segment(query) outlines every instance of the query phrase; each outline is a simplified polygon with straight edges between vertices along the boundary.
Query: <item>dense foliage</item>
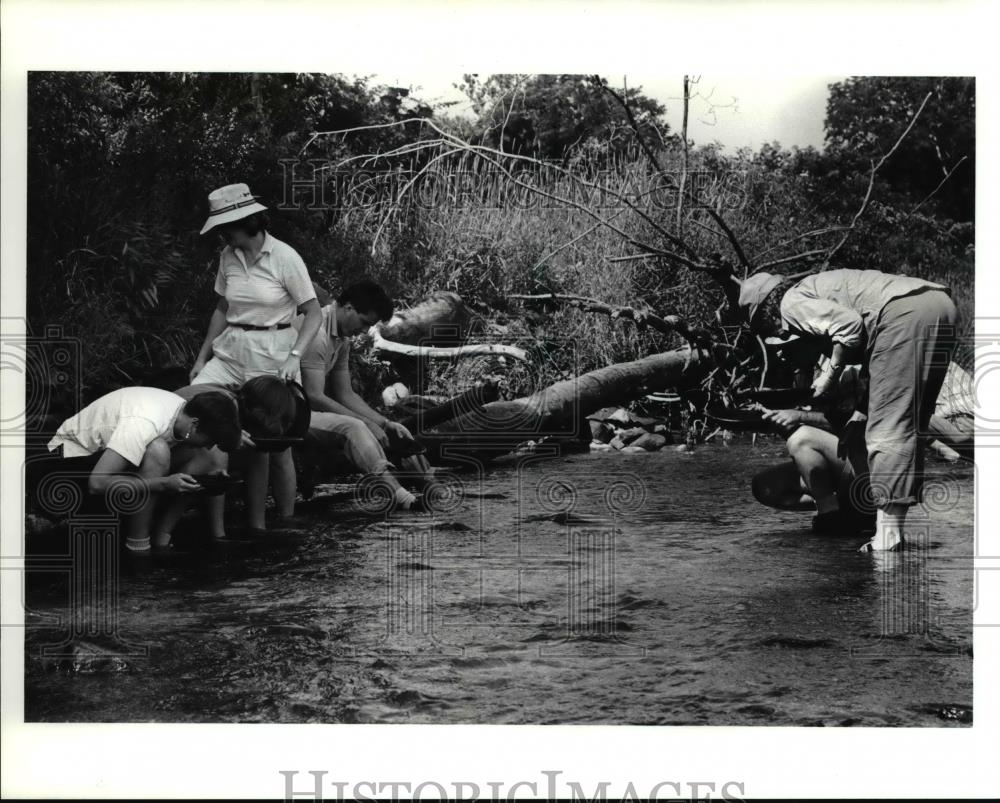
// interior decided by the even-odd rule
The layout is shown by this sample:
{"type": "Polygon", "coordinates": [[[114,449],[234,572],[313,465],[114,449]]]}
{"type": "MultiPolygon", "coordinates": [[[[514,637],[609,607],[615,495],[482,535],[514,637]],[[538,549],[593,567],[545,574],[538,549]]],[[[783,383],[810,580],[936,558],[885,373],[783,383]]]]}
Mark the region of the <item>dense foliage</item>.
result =
{"type": "MultiPolygon", "coordinates": [[[[966,79],[853,79],[831,86],[824,151],[770,145],[729,154],[714,146],[692,147],[686,166],[681,145],[662,120],[663,108],[636,88],[621,88],[643,141],[638,140],[622,104],[593,78],[571,75],[464,77],[474,116],[448,118],[448,108],[432,109],[402,89],[327,74],[33,73],[29,77],[28,316],[34,332],[54,323],[82,342],[86,396],[141,380],[157,367],[190,364],[212,311],[216,242],[198,237],[208,192],[223,184],[244,180],[272,209],[272,231],[302,253],[315,280],[335,291],[360,275],[374,276],[406,305],[439,288],[459,291],[483,316],[481,323],[537,350],[540,381],[646,354],[672,344],[668,339],[607,318],[566,308],[527,308],[510,300],[514,293],[568,292],[709,321],[721,298],[709,278],[662,260],[639,258],[622,234],[651,243],[659,236],[648,221],[621,204],[624,197],[654,220],[675,230],[676,191],[659,181],[641,146],[651,147],[666,174],[687,176],[683,236],[701,251],[733,254],[704,209],[708,204],[725,216],[755,266],[836,243],[840,232],[798,237],[849,223],[865,194],[870,163],[890,148],[927,92],[933,93],[915,129],[877,177],[869,207],[833,265],[872,267],[941,279],[954,289],[964,320],[972,321],[975,83],[966,79]],[[435,161],[428,146],[437,136],[422,119],[495,149],[499,158],[535,157],[555,166],[517,162],[523,184],[544,188],[547,199],[515,186],[497,164],[460,153],[435,161]],[[445,189],[429,203],[398,195],[407,178],[422,170],[445,189]],[[582,205],[613,221],[620,233],[598,226],[582,205]],[[379,181],[400,176],[391,194],[379,181]],[[347,135],[311,135],[356,128],[347,135]],[[295,193],[288,176],[302,180],[295,193]]],[[[480,367],[468,365],[437,377],[446,386],[480,367]]],[[[388,377],[382,367],[367,365],[363,374],[372,387],[388,377]]],[[[791,273],[814,264],[807,259],[774,268],[791,273]]]]}

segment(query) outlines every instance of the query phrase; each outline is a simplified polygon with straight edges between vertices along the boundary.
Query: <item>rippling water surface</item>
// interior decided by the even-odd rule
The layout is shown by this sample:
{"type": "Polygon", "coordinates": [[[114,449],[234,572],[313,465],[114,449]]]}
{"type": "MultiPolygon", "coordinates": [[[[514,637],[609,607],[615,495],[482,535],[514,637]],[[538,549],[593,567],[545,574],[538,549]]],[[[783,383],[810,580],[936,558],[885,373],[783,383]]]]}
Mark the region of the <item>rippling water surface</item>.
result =
{"type": "Polygon", "coordinates": [[[333,492],[302,505],[302,530],[262,543],[239,543],[209,548],[179,536],[175,553],[122,567],[118,632],[131,644],[147,646],[149,654],[90,664],[93,671],[75,672],[39,657],[39,650],[63,636],[51,616],[66,615],[67,583],[48,573],[31,577],[26,652],[26,719],[60,721],[186,721],[833,725],[945,725],[971,722],[973,498],[972,469],[935,466],[933,502],[924,519],[911,515],[908,551],[878,559],[856,553],[859,540],[812,536],[809,514],[776,512],[759,506],[748,492],[751,472],[782,458],[781,447],[741,445],[634,455],[605,453],[507,463],[480,476],[476,472],[444,474],[449,492],[434,515],[405,515],[386,520],[360,512],[348,492],[333,492]]]}

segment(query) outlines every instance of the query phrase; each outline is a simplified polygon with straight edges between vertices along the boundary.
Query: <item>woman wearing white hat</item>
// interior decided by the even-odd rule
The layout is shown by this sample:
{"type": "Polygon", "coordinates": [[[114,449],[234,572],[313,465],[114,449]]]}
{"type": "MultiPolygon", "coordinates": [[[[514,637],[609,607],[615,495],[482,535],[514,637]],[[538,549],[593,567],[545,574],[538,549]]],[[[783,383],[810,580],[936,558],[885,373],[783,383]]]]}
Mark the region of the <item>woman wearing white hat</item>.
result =
{"type": "Polygon", "coordinates": [[[902,544],[904,520],[909,507],[919,502],[922,494],[923,443],[954,348],[957,313],[947,288],[939,284],[916,278],[870,270],[839,269],[807,276],[782,294],[775,293],[783,278],[760,272],[742,282],[739,304],[752,330],[762,335],[806,335],[824,339],[831,346],[831,360],[814,385],[817,401],[829,396],[847,362],[861,362],[869,378],[867,414],[857,412],[849,423],[846,438],[864,429],[871,488],[877,511],[875,535],[861,551],[891,550],[902,544]]]}
{"type": "MultiPolygon", "coordinates": [[[[284,380],[300,379],[300,357],[319,329],[323,317],[307,268],[296,250],[267,233],[266,207],[259,203],[246,184],[231,184],[209,194],[209,216],[200,233],[217,232],[226,245],[221,254],[215,285],[219,300],[191,374],[191,384],[208,383],[231,387],[240,386],[256,376],[275,375],[284,380]],[[299,330],[290,326],[298,311],[306,315],[299,330]]],[[[262,530],[264,524],[264,504],[268,475],[268,454],[256,454],[247,477],[249,527],[262,530]]],[[[290,449],[270,458],[275,470],[274,490],[280,517],[292,516],[295,493],[295,474],[290,449]]]]}
{"type": "Polygon", "coordinates": [[[201,234],[215,230],[226,244],[221,254],[214,290],[220,297],[205,339],[191,373],[191,382],[238,386],[257,375],[275,374],[284,379],[299,379],[299,357],[318,330],[322,315],[307,268],[296,251],[266,232],[265,207],[252,196],[247,184],[235,184],[218,189],[209,195],[210,212],[201,234]],[[307,316],[299,332],[290,326],[298,310],[307,316]]]}

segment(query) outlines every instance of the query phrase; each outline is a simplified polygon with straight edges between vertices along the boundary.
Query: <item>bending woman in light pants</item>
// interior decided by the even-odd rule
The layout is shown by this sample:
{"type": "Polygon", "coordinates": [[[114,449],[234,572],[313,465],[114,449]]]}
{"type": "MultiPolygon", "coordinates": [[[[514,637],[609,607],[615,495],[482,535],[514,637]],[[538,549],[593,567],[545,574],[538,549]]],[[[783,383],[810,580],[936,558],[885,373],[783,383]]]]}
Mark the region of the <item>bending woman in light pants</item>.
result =
{"type": "MultiPolygon", "coordinates": [[[[209,195],[209,217],[200,234],[215,230],[226,244],[221,254],[214,292],[220,297],[199,355],[191,372],[191,384],[207,383],[236,388],[257,375],[275,375],[284,380],[300,379],[300,355],[316,334],[323,317],[306,266],[295,250],[267,233],[266,207],[259,203],[244,183],[220,188],[209,195]],[[299,330],[290,326],[297,310],[305,314],[299,330]]],[[[290,448],[275,454],[256,453],[247,468],[247,526],[252,530],[265,529],[265,503],[270,465],[275,468],[274,493],[280,519],[294,514],[295,472],[290,448]]]]}
{"type": "Polygon", "coordinates": [[[780,295],[776,292],[782,277],[764,273],[755,274],[742,283],[739,303],[752,330],[763,335],[815,335],[831,342],[831,363],[814,384],[816,400],[824,400],[832,391],[846,363],[861,362],[869,380],[867,412],[858,411],[848,423],[843,439],[847,448],[859,436],[866,440],[870,485],[877,510],[875,534],[861,551],[891,550],[901,545],[907,508],[921,501],[925,443],[930,421],[955,346],[957,313],[946,287],[925,280],[875,271],[842,269],[810,275],[780,295]]]}

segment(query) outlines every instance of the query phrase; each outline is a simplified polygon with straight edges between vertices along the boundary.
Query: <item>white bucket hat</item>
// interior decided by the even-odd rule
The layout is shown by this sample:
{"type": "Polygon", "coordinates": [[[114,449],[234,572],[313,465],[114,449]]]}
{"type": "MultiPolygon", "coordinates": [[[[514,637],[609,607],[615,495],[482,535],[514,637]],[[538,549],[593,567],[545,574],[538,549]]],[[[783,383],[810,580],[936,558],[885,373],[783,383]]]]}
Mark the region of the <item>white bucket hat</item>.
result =
{"type": "Polygon", "coordinates": [[[248,217],[253,214],[267,209],[267,207],[259,203],[251,193],[247,184],[239,183],[225,186],[214,191],[208,196],[209,208],[209,217],[199,234],[204,234],[214,227],[248,217]]]}

